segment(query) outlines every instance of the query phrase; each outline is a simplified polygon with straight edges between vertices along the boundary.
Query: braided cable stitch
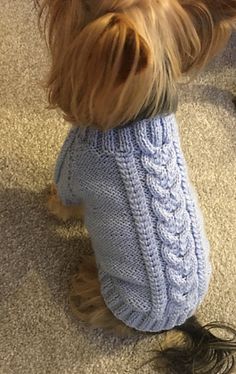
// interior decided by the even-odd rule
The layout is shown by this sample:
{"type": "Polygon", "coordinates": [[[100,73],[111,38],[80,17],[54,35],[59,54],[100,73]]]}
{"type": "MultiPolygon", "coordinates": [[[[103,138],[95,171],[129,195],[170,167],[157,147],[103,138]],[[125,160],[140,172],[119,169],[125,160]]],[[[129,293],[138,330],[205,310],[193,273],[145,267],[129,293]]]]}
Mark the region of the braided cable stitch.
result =
{"type": "Polygon", "coordinates": [[[85,204],[85,220],[91,239],[98,267],[102,294],[107,305],[114,315],[128,325],[138,330],[154,332],[170,329],[185,322],[194,312],[203,299],[208,287],[211,268],[208,257],[208,245],[201,220],[188,177],[185,163],[180,144],[177,124],[174,115],[144,120],[104,132],[91,128],[74,132],[69,144],[58,162],[57,184],[62,197],[66,199],[67,194],[76,202],[81,201],[85,204]],[[69,174],[71,183],[65,183],[69,174]]]}

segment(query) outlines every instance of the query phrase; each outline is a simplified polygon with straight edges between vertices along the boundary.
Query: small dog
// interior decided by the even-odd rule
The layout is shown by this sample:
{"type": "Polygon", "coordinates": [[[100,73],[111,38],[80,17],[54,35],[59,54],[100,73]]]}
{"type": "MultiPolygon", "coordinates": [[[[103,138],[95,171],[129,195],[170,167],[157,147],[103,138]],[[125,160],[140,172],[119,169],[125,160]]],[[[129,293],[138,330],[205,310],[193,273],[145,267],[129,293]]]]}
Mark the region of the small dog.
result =
{"type": "Polygon", "coordinates": [[[40,10],[39,19],[45,16],[45,30],[52,57],[52,66],[47,83],[50,107],[58,107],[63,111],[65,119],[73,125],[59,157],[48,205],[51,212],[64,220],[85,215],[85,222],[91,236],[96,258],[88,257],[83,260],[79,274],[74,277],[71,301],[73,309],[79,318],[95,327],[101,327],[123,335],[133,334],[137,331],[160,332],[174,329],[177,340],[184,334],[185,342],[172,347],[167,346],[158,357],[164,358],[169,373],[228,373],[233,369],[236,343],[215,337],[210,331],[215,326],[234,333],[233,329],[223,325],[210,324],[203,329],[194,316],[195,311],[207,291],[210,269],[206,243],[193,196],[189,186],[174,117],[177,106],[177,85],[183,76],[197,73],[225,46],[236,23],[236,0],[44,0],[36,2],[40,10]]]}

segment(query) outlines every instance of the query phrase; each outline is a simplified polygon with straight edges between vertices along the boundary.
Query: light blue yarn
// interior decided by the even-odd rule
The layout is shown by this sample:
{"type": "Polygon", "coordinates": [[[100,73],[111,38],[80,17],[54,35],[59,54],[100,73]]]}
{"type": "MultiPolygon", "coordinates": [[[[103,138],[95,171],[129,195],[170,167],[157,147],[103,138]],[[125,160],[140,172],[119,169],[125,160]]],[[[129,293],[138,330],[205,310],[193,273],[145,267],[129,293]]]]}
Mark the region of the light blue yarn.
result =
{"type": "Polygon", "coordinates": [[[89,128],[85,130],[74,128],[70,131],[59,156],[55,173],[55,179],[60,197],[66,205],[83,203],[85,207],[85,223],[89,232],[96,258],[101,284],[101,292],[108,307],[118,319],[137,330],[155,332],[170,329],[185,322],[189,317],[193,315],[207,292],[211,269],[209,259],[208,243],[205,237],[200,214],[188,179],[186,167],[179,140],[176,118],[172,115],[167,117],[145,120],[105,132],[89,128]]]}

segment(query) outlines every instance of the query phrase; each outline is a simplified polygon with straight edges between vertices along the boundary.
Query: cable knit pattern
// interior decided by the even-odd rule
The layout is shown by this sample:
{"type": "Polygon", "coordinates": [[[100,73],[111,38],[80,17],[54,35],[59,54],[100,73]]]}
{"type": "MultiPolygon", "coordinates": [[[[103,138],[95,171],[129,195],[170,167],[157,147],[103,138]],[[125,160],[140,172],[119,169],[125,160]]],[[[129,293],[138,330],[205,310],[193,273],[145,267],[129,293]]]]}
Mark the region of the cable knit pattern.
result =
{"type": "Polygon", "coordinates": [[[85,222],[91,237],[98,267],[102,294],[107,305],[114,315],[128,325],[142,331],[157,331],[168,330],[185,322],[195,311],[207,291],[210,273],[210,265],[208,257],[208,244],[204,234],[202,222],[188,178],[185,162],[181,151],[177,125],[173,115],[132,123],[123,128],[119,128],[103,132],[93,129],[72,129],[64,145],[56,167],[55,178],[61,198],[67,204],[83,202],[86,208],[85,222]]]}

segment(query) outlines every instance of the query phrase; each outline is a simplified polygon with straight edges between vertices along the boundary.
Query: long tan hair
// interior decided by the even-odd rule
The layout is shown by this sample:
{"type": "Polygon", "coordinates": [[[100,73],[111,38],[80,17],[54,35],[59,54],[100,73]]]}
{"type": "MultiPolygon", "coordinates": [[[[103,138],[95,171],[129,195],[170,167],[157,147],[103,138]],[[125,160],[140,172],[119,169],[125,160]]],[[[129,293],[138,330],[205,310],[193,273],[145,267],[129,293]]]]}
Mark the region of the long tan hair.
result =
{"type": "Polygon", "coordinates": [[[174,112],[177,106],[176,84],[183,74],[188,74],[204,67],[209,60],[218,52],[227,41],[235,24],[235,16],[236,0],[131,0],[39,0],[35,2],[40,6],[40,18],[45,13],[45,28],[52,57],[52,65],[47,84],[50,106],[61,108],[67,121],[83,126],[92,125],[104,129],[121,125],[143,113],[148,117],[159,114],[174,112]]]}
{"type": "MultiPolygon", "coordinates": [[[[175,111],[177,104],[176,85],[184,74],[193,74],[203,68],[209,61],[226,43],[236,22],[236,0],[35,0],[40,10],[38,19],[44,19],[45,31],[52,57],[52,64],[47,83],[50,106],[61,108],[67,120],[81,126],[96,126],[102,130],[124,124],[142,115],[147,117],[175,111]]],[[[235,362],[234,355],[236,351],[236,331],[227,325],[212,323],[204,327],[199,324],[196,318],[192,317],[181,326],[176,327],[174,331],[183,333],[184,344],[165,346],[155,358],[158,362],[163,359],[168,373],[195,374],[227,374],[232,372],[235,362]],[[211,331],[216,328],[225,333],[233,334],[233,339],[227,340],[216,337],[211,331]]]]}

